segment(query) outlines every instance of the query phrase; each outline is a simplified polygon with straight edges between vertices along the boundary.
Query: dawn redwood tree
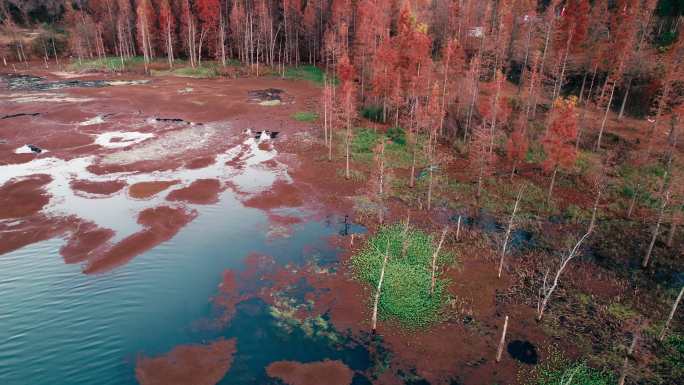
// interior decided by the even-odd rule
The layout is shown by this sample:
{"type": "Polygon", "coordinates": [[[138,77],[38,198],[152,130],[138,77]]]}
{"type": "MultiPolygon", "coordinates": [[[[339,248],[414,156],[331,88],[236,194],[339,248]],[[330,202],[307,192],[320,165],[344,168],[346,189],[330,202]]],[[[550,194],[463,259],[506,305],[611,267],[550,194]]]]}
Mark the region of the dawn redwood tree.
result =
{"type": "Polygon", "coordinates": [[[462,47],[457,39],[449,39],[442,48],[442,81],[441,106],[442,114],[439,123],[439,131],[440,135],[444,135],[444,118],[449,105],[458,99],[458,93],[453,91],[464,74],[465,54],[462,47]]]}
{"type": "Polygon", "coordinates": [[[200,22],[201,28],[200,27],[199,45],[197,51],[197,61],[198,65],[201,65],[202,54],[203,50],[202,48],[206,38],[208,49],[210,50],[214,49],[214,57],[220,57],[220,48],[218,43],[219,21],[221,17],[221,10],[219,0],[195,0],[196,7],[200,22]]]}
{"type": "Polygon", "coordinates": [[[684,80],[684,24],[680,24],[679,31],[679,36],[677,40],[668,50],[664,55],[662,60],[663,72],[660,78],[662,79],[659,93],[651,110],[651,116],[649,120],[652,124],[650,129],[647,134],[647,152],[646,156],[650,156],[654,143],[654,139],[658,136],[659,126],[661,121],[661,117],[671,111],[672,106],[678,104],[675,88],[676,84],[684,80]]]}
{"type": "Polygon", "coordinates": [[[610,50],[610,69],[607,77],[601,92],[602,96],[599,100],[599,105],[605,106],[605,110],[594,151],[600,150],[601,141],[607,119],[613,99],[615,90],[617,85],[623,78],[625,67],[633,52],[638,29],[638,25],[636,17],[638,8],[636,4],[639,0],[619,0],[617,4],[617,10],[613,15],[611,20],[612,40],[610,50]]]}
{"type": "Polygon", "coordinates": [[[139,45],[143,52],[145,67],[145,72],[149,72],[149,64],[152,58],[152,48],[151,44],[152,40],[151,36],[152,32],[151,30],[155,17],[150,0],[138,0],[138,3],[136,11],[137,17],[137,32],[139,45]]]}
{"type": "Polygon", "coordinates": [[[575,108],[576,99],[573,97],[565,100],[561,99],[556,99],[551,123],[545,135],[542,140],[542,144],[547,157],[542,166],[546,172],[551,172],[552,174],[548,192],[548,201],[551,201],[552,195],[557,173],[561,169],[569,169],[574,165],[577,155],[577,151],[575,145],[575,141],[577,134],[577,118],[575,108]]]}
{"type": "Polygon", "coordinates": [[[175,38],[176,18],[170,5],[169,0],[160,0],[159,5],[158,23],[164,45],[164,49],[167,55],[168,62],[170,68],[173,68],[174,60],[174,53],[173,49],[175,42],[175,38]]]}
{"type": "Polygon", "coordinates": [[[507,156],[512,165],[511,176],[511,181],[516,173],[517,164],[525,161],[529,145],[529,141],[527,135],[527,118],[521,111],[516,120],[514,129],[509,138],[507,144],[507,156]]]}
{"type": "Polygon", "coordinates": [[[439,124],[442,119],[444,112],[441,107],[439,87],[436,81],[433,85],[431,94],[429,96],[426,104],[419,104],[416,111],[418,126],[421,130],[428,132],[428,137],[427,150],[429,165],[428,164],[429,175],[427,199],[427,210],[431,209],[432,194],[433,188],[433,170],[435,166],[436,152],[436,146],[439,124]]]}
{"type": "Polygon", "coordinates": [[[197,31],[197,22],[193,8],[188,0],[181,0],[181,26],[182,34],[184,37],[184,46],[186,49],[186,54],[190,61],[191,67],[195,68],[197,65],[196,59],[197,59],[196,37],[197,31]]]}
{"type": "Polygon", "coordinates": [[[494,139],[497,134],[497,125],[498,121],[506,123],[510,115],[511,111],[510,107],[502,92],[504,78],[504,74],[500,71],[496,71],[494,83],[485,83],[488,95],[482,98],[479,110],[485,124],[488,124],[490,131],[490,136],[491,142],[489,148],[491,154],[494,148],[494,139]]]}
{"type": "Polygon", "coordinates": [[[337,66],[337,73],[340,83],[340,90],[338,94],[339,100],[343,114],[346,127],[345,144],[345,178],[350,180],[350,144],[352,137],[352,122],[355,117],[356,111],[356,86],[355,81],[356,75],[356,71],[349,58],[346,53],[343,53],[337,66]]]}
{"type": "Polygon", "coordinates": [[[578,53],[583,46],[586,37],[588,25],[588,16],[590,12],[589,0],[568,0],[560,17],[557,33],[555,39],[556,50],[560,53],[559,61],[560,73],[555,82],[552,97],[554,99],[559,96],[562,87],[565,80],[565,76],[569,53],[578,53]]]}
{"type": "Polygon", "coordinates": [[[117,29],[117,33],[120,47],[119,48],[122,64],[124,63],[124,58],[130,58],[134,56],[136,50],[135,49],[133,34],[132,21],[134,17],[130,2],[130,0],[117,0],[118,8],[117,29]]]}
{"type": "Polygon", "coordinates": [[[373,59],[372,82],[372,94],[382,101],[383,121],[387,121],[388,104],[390,104],[390,97],[397,85],[397,78],[400,76],[396,68],[398,64],[398,52],[392,44],[389,38],[382,41],[373,59]]]}
{"type": "Polygon", "coordinates": [[[494,156],[489,150],[491,139],[491,132],[483,123],[473,130],[472,138],[468,153],[469,157],[470,170],[475,174],[477,182],[476,197],[479,203],[485,178],[491,175],[493,171],[494,156]]]}

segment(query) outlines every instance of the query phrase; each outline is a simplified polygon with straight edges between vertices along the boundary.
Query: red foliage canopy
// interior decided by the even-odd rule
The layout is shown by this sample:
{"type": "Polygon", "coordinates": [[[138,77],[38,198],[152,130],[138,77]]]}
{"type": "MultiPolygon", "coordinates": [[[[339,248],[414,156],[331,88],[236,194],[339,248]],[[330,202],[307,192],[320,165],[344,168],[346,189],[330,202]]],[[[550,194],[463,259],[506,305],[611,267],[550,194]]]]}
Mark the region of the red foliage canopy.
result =
{"type": "Polygon", "coordinates": [[[569,169],[573,166],[577,156],[576,146],[574,142],[577,136],[577,115],[575,109],[576,98],[572,97],[566,100],[558,99],[555,102],[553,116],[551,124],[546,133],[542,141],[543,147],[547,157],[543,164],[544,170],[549,171],[559,168],[569,169]]]}

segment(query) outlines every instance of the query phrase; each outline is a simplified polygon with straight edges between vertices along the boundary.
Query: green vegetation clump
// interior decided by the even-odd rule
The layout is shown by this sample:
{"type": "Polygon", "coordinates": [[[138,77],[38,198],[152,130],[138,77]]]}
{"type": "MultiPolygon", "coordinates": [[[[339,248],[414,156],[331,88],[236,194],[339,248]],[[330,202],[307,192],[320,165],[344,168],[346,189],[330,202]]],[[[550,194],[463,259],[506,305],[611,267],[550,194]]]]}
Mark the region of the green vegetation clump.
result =
{"type": "Polygon", "coordinates": [[[388,249],[389,255],[382,287],[378,310],[379,319],[398,322],[402,326],[409,329],[424,328],[445,319],[444,307],[450,298],[447,291],[448,279],[439,276],[439,268],[453,262],[453,256],[442,251],[437,258],[438,270],[434,293],[430,296],[432,256],[437,246],[432,236],[418,230],[410,229],[404,238],[404,227],[401,223],[392,226],[381,228],[376,235],[369,239],[364,249],[352,258],[351,263],[355,277],[373,288],[377,288],[384,257],[388,249]]]}
{"type": "Polygon", "coordinates": [[[120,71],[128,66],[142,64],[144,63],[144,58],[141,56],[137,56],[130,58],[124,58],[123,63],[120,57],[116,56],[100,58],[97,59],[76,61],[69,66],[70,69],[76,71],[92,70],[103,71],[120,71]]]}
{"type": "Polygon", "coordinates": [[[218,69],[214,66],[203,66],[194,68],[190,67],[185,67],[174,69],[169,73],[177,76],[197,78],[210,78],[215,77],[219,75],[218,69]]]}
{"type": "Polygon", "coordinates": [[[406,144],[407,142],[406,138],[406,134],[403,128],[401,127],[390,127],[387,131],[386,135],[394,144],[402,146],[406,144]]]}
{"type": "Polygon", "coordinates": [[[526,383],[528,385],[613,385],[616,381],[612,373],[608,371],[596,369],[589,366],[584,362],[574,362],[566,360],[559,352],[552,352],[542,365],[537,366],[531,374],[531,380],[526,383]]]}
{"type": "Polygon", "coordinates": [[[286,68],[284,75],[285,79],[298,80],[305,80],[310,81],[320,86],[324,85],[325,73],[322,69],[313,65],[301,65],[297,67],[290,67],[286,68]]]}
{"type": "Polygon", "coordinates": [[[361,116],[371,121],[379,123],[383,121],[383,111],[382,106],[370,105],[368,106],[364,106],[361,110],[361,116]]]}
{"type": "Polygon", "coordinates": [[[315,112],[306,111],[302,111],[300,112],[296,112],[292,117],[296,120],[302,122],[312,122],[318,119],[318,114],[315,112]]]}
{"type": "Polygon", "coordinates": [[[353,157],[353,159],[357,161],[368,162],[372,161],[374,149],[380,138],[379,134],[371,129],[365,128],[357,129],[352,139],[350,147],[353,157]]]}

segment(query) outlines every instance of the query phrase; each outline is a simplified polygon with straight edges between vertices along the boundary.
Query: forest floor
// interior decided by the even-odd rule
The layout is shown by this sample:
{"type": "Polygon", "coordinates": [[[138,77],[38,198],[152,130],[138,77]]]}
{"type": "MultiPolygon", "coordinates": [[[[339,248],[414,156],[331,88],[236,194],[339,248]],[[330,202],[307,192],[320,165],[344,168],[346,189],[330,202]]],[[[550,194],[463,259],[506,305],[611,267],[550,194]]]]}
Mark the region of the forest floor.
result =
{"type": "MultiPolygon", "coordinates": [[[[27,168],[24,177],[0,181],[0,203],[13,209],[0,215],[0,254],[58,235],[68,239],[62,251],[66,263],[82,263],[85,274],[103,272],[125,263],[140,253],[174,236],[195,214],[169,202],[212,203],[223,189],[239,189],[245,205],[265,210],[275,225],[287,227],[295,220],[278,215],[276,209],[307,206],[320,213],[339,213],[367,227],[371,236],[384,223],[404,222],[409,212],[411,225],[436,236],[446,225],[451,228],[444,247],[459,261],[441,273],[449,282],[450,299],[444,321],[420,330],[406,331],[393,322],[380,322],[377,336],[369,336],[372,289],[351,278],[348,262],[370,235],[340,236],[330,240],[344,250],[338,268],[323,273],[316,265],[297,270],[260,271],[263,264],[234,281],[242,294],[224,293],[225,323],[236,305],[255,296],[275,305],[287,286],[302,278],[315,290],[307,295],[313,306],[297,308],[296,317],[301,321],[326,315],[338,332],[345,332],[370,345],[384,361],[364,376],[379,384],[423,383],[442,384],[527,384],[543,373],[560,372],[584,361],[591,367],[617,374],[634,331],[643,336],[641,346],[630,363],[630,377],[646,383],[674,383],[682,378],[681,359],[684,355],[682,312],[674,317],[670,346],[654,340],[680,287],[684,282],[684,237],[680,230],[671,246],[666,245],[667,230],[662,230],[654,251],[652,267],[639,268],[655,219],[655,206],[645,196],[630,219],[625,215],[630,201],[624,190],[632,188],[635,173],[656,181],[663,169],[656,164],[639,169],[628,155],[646,143],[640,134],[648,122],[639,119],[609,120],[602,152],[615,154],[609,166],[607,187],[599,204],[598,227],[582,251],[563,274],[542,321],[535,321],[538,291],[545,271],[555,267],[559,258],[586,230],[595,195],[591,180],[601,161],[591,150],[597,132],[593,124],[584,124],[578,163],[571,172],[560,175],[552,202],[545,202],[549,176],[540,172],[539,146],[533,143],[527,161],[511,180],[510,166],[501,153],[493,176],[486,181],[483,196],[475,200],[475,185],[462,144],[441,142],[431,211],[425,210],[427,187],[425,158],[419,153],[416,187],[407,187],[412,155],[409,145],[397,144],[388,151],[386,176],[389,189],[381,204],[376,197],[377,165],[375,147],[387,126],[362,119],[352,141],[352,179],[344,179],[344,136],[336,132],[332,162],[328,160],[321,125],[315,114],[319,109],[320,89],[314,82],[283,79],[277,76],[243,77],[235,65],[228,76],[193,78],[161,71],[150,77],[134,71],[124,73],[55,71],[36,63],[20,74],[43,77],[35,80],[6,70],[9,87],[0,88],[0,165],[27,168]],[[167,196],[163,211],[142,207],[137,220],[143,228],[123,239],[73,212],[60,216],[46,214],[51,196],[66,188],[84,198],[125,190],[131,199],[159,199],[159,192],[182,185],[167,196]],[[276,149],[278,155],[262,167],[284,168],[291,181],[274,183],[259,193],[242,189],[230,180],[199,174],[180,181],[153,177],[174,169],[200,170],[221,162],[238,170],[251,160],[248,146],[228,160],[220,155],[262,129],[280,133],[275,139],[257,145],[276,149]],[[519,188],[526,185],[502,279],[496,276],[504,231],[519,188]],[[66,167],[92,176],[83,180],[79,174],[63,180],[40,171],[41,167],[66,167]],[[505,316],[509,316],[507,351],[499,364],[494,359],[505,316]],[[242,287],[256,274],[269,275],[273,285],[252,292],[242,287]],[[29,143],[46,151],[38,155],[22,148],[29,143]],[[119,179],[121,173],[148,176],[142,179],[119,179]],[[34,163],[48,157],[54,159],[44,165],[34,163]],[[73,162],[88,160],[74,169],[73,162]],[[460,217],[460,236],[455,235],[460,217]]],[[[543,133],[543,114],[531,127],[533,137],[543,133]]],[[[584,122],[600,122],[599,113],[587,110],[584,122]]],[[[656,143],[660,147],[666,138],[661,134],[656,143]]],[[[342,369],[339,376],[352,378],[342,369]]]]}

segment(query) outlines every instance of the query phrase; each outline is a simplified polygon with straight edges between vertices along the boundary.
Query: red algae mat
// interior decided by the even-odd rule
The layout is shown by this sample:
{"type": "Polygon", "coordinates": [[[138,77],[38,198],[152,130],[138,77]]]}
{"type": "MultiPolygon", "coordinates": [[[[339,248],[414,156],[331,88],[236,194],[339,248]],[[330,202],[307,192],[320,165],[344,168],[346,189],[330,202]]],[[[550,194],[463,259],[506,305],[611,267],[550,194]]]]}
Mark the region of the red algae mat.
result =
{"type": "Polygon", "coordinates": [[[38,212],[49,202],[49,197],[42,188],[53,179],[49,175],[41,174],[36,175],[30,175],[26,177],[13,179],[9,181],[4,185],[0,187],[0,207],[3,207],[0,211],[0,219],[19,218],[25,217],[38,212]]]}
{"type": "Polygon", "coordinates": [[[152,358],[144,357],[139,357],[136,366],[136,377],[141,385],[213,385],[218,383],[225,375],[231,367],[236,349],[236,339],[227,340],[221,339],[206,345],[183,345],[175,347],[171,352],[164,356],[152,358]]]}
{"type": "Polygon", "coordinates": [[[335,361],[325,360],[325,361],[309,363],[302,363],[294,361],[280,361],[269,364],[266,370],[269,376],[280,379],[285,383],[289,385],[319,385],[323,384],[330,385],[347,385],[351,384],[354,372],[340,361],[335,361]]]}

